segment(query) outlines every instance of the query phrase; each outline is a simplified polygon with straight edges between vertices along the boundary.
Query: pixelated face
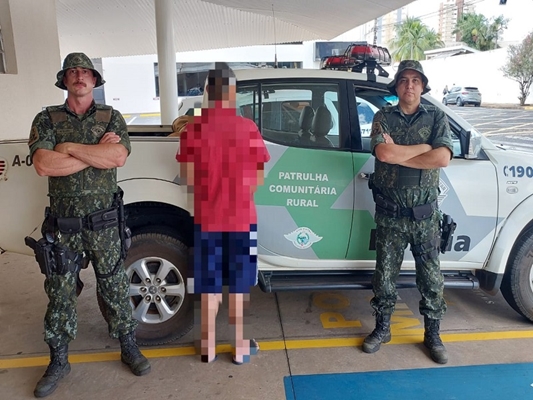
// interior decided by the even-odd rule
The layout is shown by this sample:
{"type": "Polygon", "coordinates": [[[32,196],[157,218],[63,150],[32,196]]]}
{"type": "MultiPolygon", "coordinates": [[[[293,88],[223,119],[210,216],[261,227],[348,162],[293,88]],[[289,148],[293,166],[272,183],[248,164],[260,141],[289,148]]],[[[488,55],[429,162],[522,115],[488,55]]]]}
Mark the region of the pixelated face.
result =
{"type": "Polygon", "coordinates": [[[236,85],[234,84],[227,85],[221,84],[214,86],[208,86],[206,89],[209,95],[209,101],[222,101],[224,107],[229,108],[236,108],[236,85]]]}
{"type": "Polygon", "coordinates": [[[78,67],[72,68],[66,70],[64,74],[63,82],[67,89],[70,95],[78,97],[82,97],[90,94],[95,86],[97,78],[94,75],[92,70],[78,67]]]}
{"type": "Polygon", "coordinates": [[[396,86],[396,90],[400,101],[408,104],[420,102],[421,95],[424,89],[425,85],[423,81],[422,75],[418,72],[413,70],[405,70],[400,76],[397,80],[396,86]]]}
{"type": "Polygon", "coordinates": [[[236,95],[236,79],[234,76],[232,71],[225,69],[213,69],[209,71],[206,89],[208,93],[208,97],[209,101],[221,101],[225,102],[224,107],[235,107],[236,95]]]}

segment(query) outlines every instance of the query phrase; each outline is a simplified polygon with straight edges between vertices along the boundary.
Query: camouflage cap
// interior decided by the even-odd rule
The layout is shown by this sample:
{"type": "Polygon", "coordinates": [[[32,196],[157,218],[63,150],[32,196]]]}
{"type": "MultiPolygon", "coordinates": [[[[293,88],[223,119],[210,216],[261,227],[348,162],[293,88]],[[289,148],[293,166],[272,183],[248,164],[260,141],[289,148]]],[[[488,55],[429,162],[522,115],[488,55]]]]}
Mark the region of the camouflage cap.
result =
{"type": "Polygon", "coordinates": [[[405,70],[413,70],[418,72],[422,75],[422,79],[425,87],[421,94],[428,93],[431,89],[428,84],[428,79],[424,73],[421,63],[419,61],[411,60],[404,60],[399,63],[398,69],[395,75],[393,80],[387,85],[388,88],[391,93],[397,96],[396,87],[397,80],[405,70]]]}
{"type": "Polygon", "coordinates": [[[64,75],[65,71],[69,69],[78,67],[92,70],[94,75],[96,78],[96,82],[95,87],[98,87],[104,84],[105,82],[102,78],[101,74],[95,69],[93,64],[89,57],[83,53],[69,53],[66,57],[63,63],[63,68],[57,74],[57,81],[54,85],[64,90],[68,90],[67,89],[63,82],[64,75]]]}

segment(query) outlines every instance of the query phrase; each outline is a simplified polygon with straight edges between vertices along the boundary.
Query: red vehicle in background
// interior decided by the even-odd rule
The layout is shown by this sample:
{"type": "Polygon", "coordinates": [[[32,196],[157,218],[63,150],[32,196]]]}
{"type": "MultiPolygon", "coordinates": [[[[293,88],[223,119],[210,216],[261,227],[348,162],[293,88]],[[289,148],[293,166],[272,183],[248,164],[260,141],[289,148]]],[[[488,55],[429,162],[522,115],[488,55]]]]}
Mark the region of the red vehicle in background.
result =
{"type": "Polygon", "coordinates": [[[347,47],[343,55],[339,56],[330,56],[322,59],[320,68],[325,69],[342,70],[346,71],[361,72],[365,66],[367,69],[367,73],[373,73],[373,69],[377,67],[380,76],[388,76],[388,74],[381,66],[391,64],[391,57],[389,51],[384,47],[369,44],[366,42],[355,42],[347,47]]]}

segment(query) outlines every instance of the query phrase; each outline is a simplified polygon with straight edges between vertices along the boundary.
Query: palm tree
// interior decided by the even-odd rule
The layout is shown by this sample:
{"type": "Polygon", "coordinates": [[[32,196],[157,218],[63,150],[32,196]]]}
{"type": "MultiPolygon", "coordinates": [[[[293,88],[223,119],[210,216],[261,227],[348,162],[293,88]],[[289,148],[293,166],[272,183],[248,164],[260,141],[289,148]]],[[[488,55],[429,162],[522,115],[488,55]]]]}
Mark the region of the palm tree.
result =
{"type": "Polygon", "coordinates": [[[499,48],[498,44],[497,43],[500,36],[503,32],[508,26],[509,19],[504,18],[502,14],[496,18],[492,22],[489,27],[489,31],[491,32],[492,36],[494,39],[494,44],[495,44],[494,48],[499,48]]]}
{"type": "Polygon", "coordinates": [[[456,28],[452,33],[459,33],[461,37],[461,41],[465,43],[469,46],[481,51],[491,50],[499,47],[497,43],[500,36],[507,27],[509,20],[504,18],[503,15],[489,21],[483,14],[469,13],[465,13],[457,23],[456,28]]]}
{"type": "Polygon", "coordinates": [[[391,55],[394,61],[399,61],[404,59],[421,60],[425,59],[424,51],[430,50],[443,47],[444,44],[440,37],[440,35],[421,22],[419,18],[408,17],[400,24],[395,27],[396,36],[389,44],[389,48],[391,51],[391,55]]]}

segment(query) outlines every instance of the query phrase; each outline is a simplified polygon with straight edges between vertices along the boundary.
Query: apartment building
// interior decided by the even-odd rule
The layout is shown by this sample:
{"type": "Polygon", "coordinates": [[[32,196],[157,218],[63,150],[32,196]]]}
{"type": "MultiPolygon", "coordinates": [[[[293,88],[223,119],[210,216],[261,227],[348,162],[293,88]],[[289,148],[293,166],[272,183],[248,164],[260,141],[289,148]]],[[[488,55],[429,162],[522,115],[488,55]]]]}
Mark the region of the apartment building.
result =
{"type": "Polygon", "coordinates": [[[453,33],[456,27],[457,22],[463,14],[475,11],[474,1],[456,0],[447,0],[441,3],[439,9],[439,24],[438,31],[446,46],[452,46],[461,41],[458,34],[453,33]]]}

